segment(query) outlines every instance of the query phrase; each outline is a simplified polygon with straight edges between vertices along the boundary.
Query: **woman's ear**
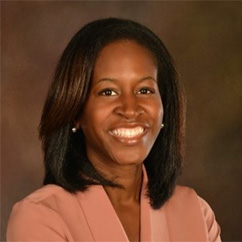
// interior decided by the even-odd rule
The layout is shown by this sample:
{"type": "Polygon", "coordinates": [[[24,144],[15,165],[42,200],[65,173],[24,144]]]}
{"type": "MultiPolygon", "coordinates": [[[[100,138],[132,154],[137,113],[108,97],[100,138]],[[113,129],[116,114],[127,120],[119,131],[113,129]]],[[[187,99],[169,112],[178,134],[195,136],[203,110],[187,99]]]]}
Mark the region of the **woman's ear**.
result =
{"type": "Polygon", "coordinates": [[[75,126],[77,130],[81,129],[81,121],[80,120],[76,122],[75,121],[75,126]]]}

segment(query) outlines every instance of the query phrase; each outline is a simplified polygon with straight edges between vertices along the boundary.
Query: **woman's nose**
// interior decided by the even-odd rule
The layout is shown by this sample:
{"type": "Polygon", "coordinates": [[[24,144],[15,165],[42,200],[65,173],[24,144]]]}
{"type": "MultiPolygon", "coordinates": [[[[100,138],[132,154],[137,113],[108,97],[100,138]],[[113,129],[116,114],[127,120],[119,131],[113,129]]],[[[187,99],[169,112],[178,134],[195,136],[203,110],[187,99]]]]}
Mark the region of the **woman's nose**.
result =
{"type": "Polygon", "coordinates": [[[134,119],[142,113],[143,113],[143,111],[142,107],[141,107],[138,99],[135,94],[129,94],[131,95],[127,95],[120,97],[120,101],[118,106],[116,107],[115,112],[117,114],[124,117],[126,119],[134,119]]]}

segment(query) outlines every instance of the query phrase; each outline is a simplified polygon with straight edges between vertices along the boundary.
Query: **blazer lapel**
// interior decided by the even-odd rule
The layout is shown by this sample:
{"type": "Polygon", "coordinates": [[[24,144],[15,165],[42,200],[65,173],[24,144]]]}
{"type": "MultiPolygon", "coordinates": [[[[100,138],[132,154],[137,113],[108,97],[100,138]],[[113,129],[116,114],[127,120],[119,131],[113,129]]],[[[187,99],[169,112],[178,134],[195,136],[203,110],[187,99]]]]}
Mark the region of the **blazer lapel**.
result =
{"type": "Polygon", "coordinates": [[[151,208],[149,203],[149,199],[146,195],[146,189],[148,180],[146,171],[144,165],[143,166],[143,177],[141,190],[140,203],[140,241],[143,242],[148,242],[152,241],[151,234],[151,208]]]}
{"type": "Polygon", "coordinates": [[[148,181],[148,179],[146,171],[144,165],[143,168],[143,181],[141,195],[141,242],[170,241],[169,231],[168,228],[166,216],[165,205],[160,209],[156,210],[155,210],[150,206],[150,202],[148,197],[146,195],[146,188],[148,181]]]}
{"type": "Polygon", "coordinates": [[[98,185],[96,186],[91,186],[88,190],[83,193],[82,192],[78,194],[80,203],[92,234],[95,241],[129,242],[129,241],[121,223],[107,195],[103,187],[98,185]]]}
{"type": "Polygon", "coordinates": [[[152,235],[152,241],[167,241],[171,241],[170,239],[168,223],[167,222],[165,206],[165,204],[161,209],[157,210],[155,210],[151,208],[151,217],[152,235]]]}

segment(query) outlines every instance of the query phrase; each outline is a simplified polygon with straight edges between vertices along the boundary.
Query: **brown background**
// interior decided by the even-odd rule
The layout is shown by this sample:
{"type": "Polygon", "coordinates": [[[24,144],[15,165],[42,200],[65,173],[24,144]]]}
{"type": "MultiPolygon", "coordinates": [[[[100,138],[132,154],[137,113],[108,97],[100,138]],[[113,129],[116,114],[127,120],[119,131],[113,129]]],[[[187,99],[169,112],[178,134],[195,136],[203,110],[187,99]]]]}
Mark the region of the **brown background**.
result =
{"type": "Polygon", "coordinates": [[[2,66],[2,142],[1,151],[2,193],[1,228],[3,241],[5,232],[7,219],[14,203],[36,189],[41,185],[43,173],[41,149],[37,136],[37,128],[42,108],[55,65],[61,53],[69,40],[78,29],[86,23],[95,19],[112,16],[132,19],[142,23],[149,27],[161,37],[176,61],[177,67],[185,84],[188,102],[187,119],[187,141],[186,166],[180,182],[194,188],[204,198],[210,203],[222,228],[222,239],[231,241],[242,240],[242,194],[241,189],[242,159],[242,116],[241,112],[242,92],[242,2],[171,2],[105,1],[93,2],[75,1],[71,2],[59,1],[33,1],[21,2],[8,1],[1,2],[2,66]]]}

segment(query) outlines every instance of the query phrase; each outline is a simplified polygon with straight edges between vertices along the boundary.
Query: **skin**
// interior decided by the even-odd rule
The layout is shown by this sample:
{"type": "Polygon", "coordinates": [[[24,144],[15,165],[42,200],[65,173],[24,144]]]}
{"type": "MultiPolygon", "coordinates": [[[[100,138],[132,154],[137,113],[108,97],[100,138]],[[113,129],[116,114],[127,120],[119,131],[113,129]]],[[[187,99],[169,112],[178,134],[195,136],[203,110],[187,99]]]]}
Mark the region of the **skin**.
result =
{"type": "Polygon", "coordinates": [[[152,55],[147,49],[133,41],[127,40],[120,40],[112,43],[102,49],[98,57],[95,65],[92,86],[89,97],[77,126],[83,130],[86,139],[87,155],[95,167],[100,172],[107,178],[117,183],[122,185],[125,189],[106,187],[104,188],[111,201],[116,212],[130,241],[139,241],[140,213],[140,191],[142,180],[142,163],[149,153],[160,131],[163,117],[163,106],[157,83],[157,69],[156,64],[152,55]],[[123,137],[114,134],[114,130],[121,129],[133,129],[138,126],[143,132],[132,137],[123,137]]]}

